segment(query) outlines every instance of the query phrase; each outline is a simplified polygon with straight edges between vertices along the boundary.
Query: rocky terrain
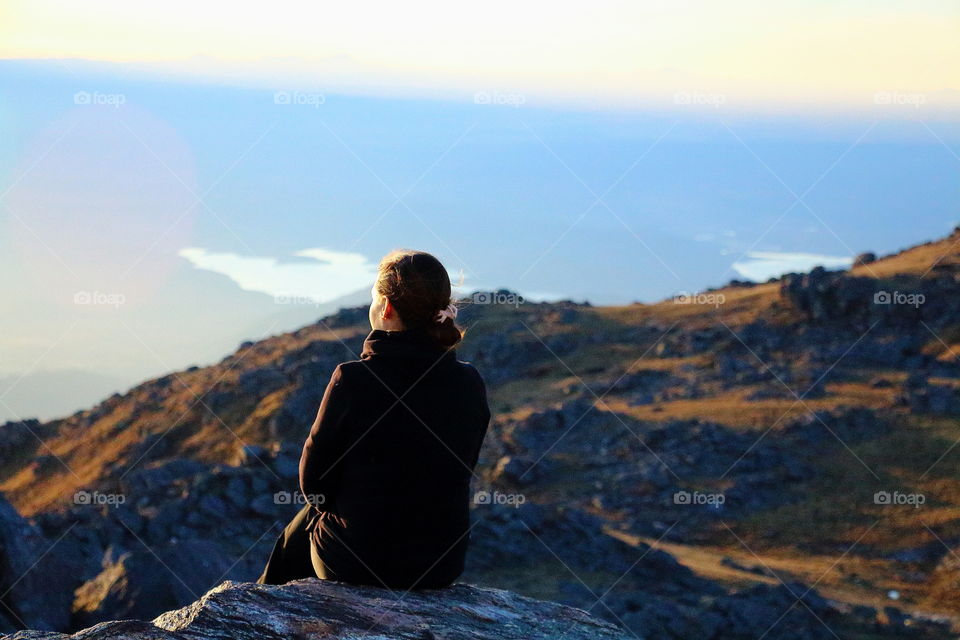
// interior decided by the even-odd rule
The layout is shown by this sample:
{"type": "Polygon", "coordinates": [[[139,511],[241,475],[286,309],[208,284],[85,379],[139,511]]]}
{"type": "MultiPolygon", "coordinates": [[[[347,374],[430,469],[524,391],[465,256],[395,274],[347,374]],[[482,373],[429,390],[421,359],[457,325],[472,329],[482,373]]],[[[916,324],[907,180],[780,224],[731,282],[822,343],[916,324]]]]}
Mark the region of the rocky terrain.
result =
{"type": "Polygon", "coordinates": [[[13,640],[104,640],[120,638],[132,640],[211,640],[223,638],[234,640],[264,640],[370,638],[389,638],[397,640],[443,639],[448,640],[551,640],[560,636],[572,640],[625,640],[630,637],[625,631],[593,617],[578,609],[522,597],[505,591],[457,585],[441,590],[401,593],[370,587],[358,587],[307,578],[280,587],[226,582],[203,595],[199,600],[181,609],[163,613],[151,622],[126,620],[109,622],[68,635],[54,632],[26,631],[3,637],[13,640]]]}
{"type": "MultiPolygon", "coordinates": [[[[960,446],[960,294],[960,232],[879,260],[865,253],[850,271],[794,274],[763,284],[742,283],[648,305],[597,307],[573,303],[463,304],[459,320],[469,330],[458,356],[477,365],[487,382],[494,417],[476,477],[471,553],[465,581],[577,606],[642,638],[948,637],[960,628],[960,446]]],[[[168,374],[62,420],[0,424],[0,631],[28,628],[69,631],[116,619],[150,620],[163,612],[187,605],[224,580],[247,581],[256,578],[276,536],[297,509],[296,474],[300,447],[335,364],[355,357],[368,330],[365,308],[346,309],[292,333],[245,345],[216,365],[168,374]]]]}

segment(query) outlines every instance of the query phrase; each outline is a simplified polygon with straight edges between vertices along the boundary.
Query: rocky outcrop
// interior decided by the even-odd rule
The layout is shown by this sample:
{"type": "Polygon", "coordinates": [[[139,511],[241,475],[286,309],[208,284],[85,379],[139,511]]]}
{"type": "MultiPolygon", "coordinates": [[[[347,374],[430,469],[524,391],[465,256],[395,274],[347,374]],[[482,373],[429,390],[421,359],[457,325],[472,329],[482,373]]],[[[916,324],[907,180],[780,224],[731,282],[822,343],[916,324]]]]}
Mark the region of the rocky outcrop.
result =
{"type": "Polygon", "coordinates": [[[908,377],[904,386],[904,391],[898,399],[899,404],[909,407],[913,413],[928,413],[938,415],[960,415],[960,390],[952,386],[931,384],[926,376],[918,373],[914,373],[908,377]]]}
{"type": "Polygon", "coordinates": [[[42,439],[56,432],[57,422],[41,423],[35,419],[27,419],[19,421],[11,421],[0,425],[0,459],[8,460],[24,453],[36,450],[42,439]]]}
{"type": "Polygon", "coordinates": [[[927,278],[918,278],[911,276],[895,276],[883,279],[850,276],[847,272],[832,272],[817,266],[807,274],[787,274],[780,279],[780,299],[802,313],[806,320],[816,323],[836,322],[844,325],[865,327],[878,323],[883,326],[915,329],[921,320],[933,326],[944,326],[956,322],[960,314],[960,307],[956,302],[957,279],[953,273],[938,273],[927,278]]]}
{"type": "Polygon", "coordinates": [[[67,548],[45,538],[37,527],[19,515],[7,501],[0,496],[0,631],[7,631],[25,626],[44,628],[65,628],[69,624],[72,594],[80,567],[67,548]]]}
{"type": "Polygon", "coordinates": [[[115,618],[151,618],[160,610],[175,608],[191,601],[212,584],[216,584],[230,572],[233,563],[222,547],[212,541],[188,540],[168,545],[157,552],[145,548],[141,551],[117,553],[113,548],[109,549],[102,562],[103,570],[76,590],[74,605],[74,625],[84,627],[115,618]]]}
{"type": "Polygon", "coordinates": [[[122,638],[132,640],[244,640],[353,639],[357,638],[403,640],[549,640],[562,637],[568,640],[624,640],[632,636],[613,625],[595,618],[579,609],[524,597],[506,591],[459,584],[445,589],[404,592],[307,579],[280,586],[225,582],[189,606],[162,614],[151,622],[137,621],[107,622],[71,635],[50,632],[24,631],[3,638],[10,640],[101,640],[122,638]]]}

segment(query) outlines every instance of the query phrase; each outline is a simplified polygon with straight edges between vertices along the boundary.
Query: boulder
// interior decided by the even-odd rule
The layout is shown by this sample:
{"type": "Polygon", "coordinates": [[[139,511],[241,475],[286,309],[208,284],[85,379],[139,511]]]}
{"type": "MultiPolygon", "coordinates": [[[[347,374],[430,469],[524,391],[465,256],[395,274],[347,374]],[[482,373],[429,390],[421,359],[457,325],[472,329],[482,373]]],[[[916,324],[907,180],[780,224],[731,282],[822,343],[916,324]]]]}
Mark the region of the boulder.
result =
{"type": "Polygon", "coordinates": [[[491,474],[493,482],[510,486],[516,486],[521,487],[531,484],[539,478],[542,470],[538,469],[538,461],[532,459],[507,455],[499,459],[491,474]]]}
{"type": "Polygon", "coordinates": [[[270,452],[264,446],[249,444],[241,444],[238,449],[233,463],[238,466],[250,466],[263,464],[271,458],[270,452]]]}
{"type": "Polygon", "coordinates": [[[625,640],[632,635],[579,609],[523,597],[506,591],[459,584],[444,589],[403,592],[310,579],[305,579],[278,586],[225,582],[186,607],[162,614],[151,622],[126,620],[104,623],[72,635],[46,632],[26,631],[3,637],[9,640],[103,640],[121,638],[132,640],[208,640],[227,638],[235,640],[259,640],[377,638],[396,640],[545,640],[563,637],[567,640],[625,640]]]}
{"type": "Polygon", "coordinates": [[[54,423],[41,423],[35,419],[27,419],[20,421],[13,421],[0,424],[0,457],[7,459],[11,458],[25,450],[34,450],[41,440],[55,432],[54,423]]]}
{"type": "Polygon", "coordinates": [[[905,383],[905,391],[899,399],[900,404],[907,406],[913,413],[927,413],[937,415],[955,415],[960,414],[960,393],[955,387],[948,385],[940,385],[930,384],[928,379],[924,376],[919,374],[912,374],[905,383]]]}
{"type": "Polygon", "coordinates": [[[0,605],[5,619],[0,619],[0,625],[29,626],[42,629],[63,629],[69,626],[71,594],[78,581],[76,577],[80,569],[75,548],[65,539],[47,540],[36,526],[20,516],[4,498],[0,497],[0,595],[0,605]]]}
{"type": "Polygon", "coordinates": [[[273,460],[272,459],[273,468],[277,475],[284,479],[291,479],[296,480],[299,476],[299,465],[302,449],[302,444],[299,440],[294,442],[289,442],[275,443],[272,450],[273,460]]]}
{"type": "Polygon", "coordinates": [[[801,584],[782,583],[777,585],[758,584],[735,594],[717,598],[710,608],[710,613],[719,616],[721,621],[713,637],[732,638],[788,638],[792,640],[811,640],[830,637],[839,617],[839,613],[814,591],[801,584]]]}
{"type": "Polygon", "coordinates": [[[170,545],[156,552],[151,549],[144,549],[133,552],[120,552],[110,548],[105,556],[101,573],[77,588],[74,606],[75,622],[81,625],[92,625],[113,617],[142,618],[154,615],[159,611],[188,604],[211,586],[220,582],[231,569],[230,560],[219,546],[209,541],[191,540],[170,545]]]}

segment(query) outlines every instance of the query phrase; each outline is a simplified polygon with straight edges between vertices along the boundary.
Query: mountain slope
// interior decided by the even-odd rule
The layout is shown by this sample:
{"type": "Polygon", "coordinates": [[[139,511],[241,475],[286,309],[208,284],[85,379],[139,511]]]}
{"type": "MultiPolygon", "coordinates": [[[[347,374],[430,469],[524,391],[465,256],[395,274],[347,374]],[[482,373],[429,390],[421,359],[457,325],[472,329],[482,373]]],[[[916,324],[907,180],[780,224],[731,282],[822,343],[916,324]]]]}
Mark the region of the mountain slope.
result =
{"type": "MultiPolygon", "coordinates": [[[[480,463],[470,580],[576,604],[622,625],[647,631],[667,619],[682,621],[687,634],[729,638],[744,607],[770,607],[771,638],[779,637],[779,606],[792,610],[802,582],[831,599],[839,625],[882,624],[879,633],[919,630],[939,614],[948,626],[960,609],[955,593],[960,576],[954,553],[960,542],[960,430],[960,366],[954,346],[960,334],[960,232],[949,237],[841,272],[812,271],[757,285],[740,284],[655,304],[597,308],[576,304],[464,305],[460,318],[469,331],[458,354],[476,365],[487,379],[494,420],[480,463]]],[[[331,371],[339,361],[355,358],[368,328],[363,307],[341,311],[294,332],[245,345],[216,365],[163,376],[60,421],[0,426],[0,490],[53,540],[75,523],[83,523],[65,539],[96,560],[81,572],[88,593],[123,594],[121,575],[140,575],[158,557],[190,543],[190,553],[224,562],[206,578],[208,588],[221,573],[249,580],[293,506],[270,497],[296,491],[296,458],[331,371]],[[79,489],[125,498],[121,505],[70,500],[79,489]],[[221,538],[224,512],[235,515],[216,551],[203,546],[221,538]]],[[[84,623],[107,618],[111,608],[96,599],[75,604],[84,623]]],[[[816,619],[801,616],[790,623],[823,630],[816,619]]],[[[651,637],[682,637],[664,627],[651,637]]]]}

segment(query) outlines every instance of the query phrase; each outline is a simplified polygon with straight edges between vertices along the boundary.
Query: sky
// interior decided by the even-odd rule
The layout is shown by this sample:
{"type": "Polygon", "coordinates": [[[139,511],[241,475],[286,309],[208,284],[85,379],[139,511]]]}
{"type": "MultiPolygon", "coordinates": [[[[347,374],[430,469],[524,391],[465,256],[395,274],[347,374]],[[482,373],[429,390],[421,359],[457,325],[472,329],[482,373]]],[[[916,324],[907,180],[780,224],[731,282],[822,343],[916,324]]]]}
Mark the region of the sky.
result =
{"type": "Polygon", "coordinates": [[[162,3],[96,0],[79,4],[62,0],[7,1],[4,5],[0,35],[0,56],[11,58],[73,58],[158,65],[171,70],[202,74],[215,70],[232,80],[275,80],[278,76],[366,89],[387,86],[405,91],[497,88],[583,101],[602,100],[626,105],[667,98],[684,89],[724,94],[730,102],[815,104],[857,103],[879,91],[936,92],[956,89],[959,6],[951,0],[783,0],[773,3],[756,0],[597,0],[589,2],[493,1],[469,8],[437,0],[398,3],[279,1],[269,5],[220,1],[173,0],[162,3]]]}
{"type": "Polygon", "coordinates": [[[0,416],[59,415],[146,378],[190,365],[214,362],[246,340],[297,328],[340,306],[364,303],[380,257],[397,246],[429,250],[442,259],[462,292],[509,287],[532,300],[571,299],[605,305],[654,301],[739,279],[759,280],[816,266],[843,268],[861,251],[888,253],[947,234],[957,223],[960,200],[960,5],[954,2],[695,2],[486,3],[467,10],[447,3],[271,3],[269,10],[232,3],[58,2],[3,2],[0,18],[0,416]],[[60,403],[43,396],[51,384],[62,390],[60,403]]]}

